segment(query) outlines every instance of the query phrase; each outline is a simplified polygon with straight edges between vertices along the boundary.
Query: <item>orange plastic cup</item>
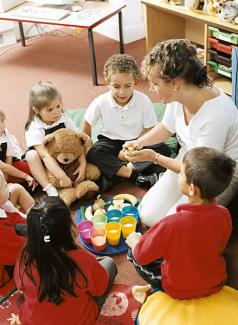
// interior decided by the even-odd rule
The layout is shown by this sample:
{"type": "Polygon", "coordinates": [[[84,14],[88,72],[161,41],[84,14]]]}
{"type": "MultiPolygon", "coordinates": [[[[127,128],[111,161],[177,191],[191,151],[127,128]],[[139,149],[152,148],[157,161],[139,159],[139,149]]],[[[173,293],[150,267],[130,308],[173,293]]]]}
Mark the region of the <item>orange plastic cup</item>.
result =
{"type": "Polygon", "coordinates": [[[117,222],[110,222],[106,224],[105,228],[106,232],[106,236],[109,244],[112,245],[118,245],[120,241],[121,233],[121,224],[117,222]]]}
{"type": "Polygon", "coordinates": [[[135,232],[136,228],[136,224],[137,222],[136,218],[135,218],[131,216],[124,216],[126,217],[122,217],[120,221],[121,224],[123,237],[126,239],[130,233],[135,232]]]}
{"type": "Polygon", "coordinates": [[[106,232],[104,228],[92,228],[90,232],[90,236],[93,247],[95,250],[100,251],[104,250],[106,247],[106,232]]]}

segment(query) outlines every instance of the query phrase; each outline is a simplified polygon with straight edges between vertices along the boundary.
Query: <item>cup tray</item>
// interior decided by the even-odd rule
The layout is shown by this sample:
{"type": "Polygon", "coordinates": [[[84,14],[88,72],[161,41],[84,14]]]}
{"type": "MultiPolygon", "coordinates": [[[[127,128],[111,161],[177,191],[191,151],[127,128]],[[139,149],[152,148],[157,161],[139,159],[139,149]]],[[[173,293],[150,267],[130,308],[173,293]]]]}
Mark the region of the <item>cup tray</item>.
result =
{"type": "MultiPolygon", "coordinates": [[[[90,251],[96,254],[105,255],[112,255],[122,253],[127,251],[128,249],[128,247],[126,243],[125,244],[125,240],[121,234],[119,245],[110,245],[107,241],[106,246],[106,247],[104,250],[100,251],[95,250],[92,245],[92,244],[87,243],[79,236],[80,241],[84,247],[88,249],[90,251]]],[[[87,207],[81,207],[81,209],[76,210],[76,222],[77,224],[84,220],[82,213],[87,207]]],[[[138,222],[137,224],[136,231],[139,232],[140,232],[140,223],[138,222]]]]}

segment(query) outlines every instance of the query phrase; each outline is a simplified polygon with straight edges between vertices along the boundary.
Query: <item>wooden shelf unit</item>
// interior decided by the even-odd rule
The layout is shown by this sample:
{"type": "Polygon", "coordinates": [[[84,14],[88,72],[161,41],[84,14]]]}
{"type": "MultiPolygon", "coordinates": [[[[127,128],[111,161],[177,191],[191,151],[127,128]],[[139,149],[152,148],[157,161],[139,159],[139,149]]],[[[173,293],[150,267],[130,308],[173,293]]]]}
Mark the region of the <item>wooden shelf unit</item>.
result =
{"type": "MultiPolygon", "coordinates": [[[[159,2],[159,0],[140,0],[145,6],[146,41],[147,51],[148,51],[158,42],[173,38],[186,38],[194,42],[204,46],[205,59],[205,64],[207,64],[208,56],[208,26],[212,26],[217,27],[225,31],[238,34],[238,25],[234,25],[230,23],[221,22],[217,16],[213,16],[202,12],[190,10],[183,6],[179,5],[172,5],[165,3],[159,2]]],[[[219,79],[218,86],[224,90],[227,93],[231,95],[231,81],[230,81],[213,73],[213,77],[219,79]]]]}

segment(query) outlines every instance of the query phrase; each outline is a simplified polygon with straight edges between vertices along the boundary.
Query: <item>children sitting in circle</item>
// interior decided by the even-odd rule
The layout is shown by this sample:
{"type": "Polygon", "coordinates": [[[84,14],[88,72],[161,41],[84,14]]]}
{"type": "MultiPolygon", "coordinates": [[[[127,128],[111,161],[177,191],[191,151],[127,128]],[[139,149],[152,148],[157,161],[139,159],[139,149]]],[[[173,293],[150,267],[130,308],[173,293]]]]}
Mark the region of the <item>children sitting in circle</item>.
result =
{"type": "Polygon", "coordinates": [[[77,325],[79,324],[90,325],[94,324],[101,308],[112,286],[117,270],[115,263],[111,258],[106,256],[98,259],[93,255],[84,249],[79,248],[75,242],[75,226],[72,221],[69,209],[59,197],[49,197],[45,196],[45,199],[37,203],[30,211],[27,218],[27,229],[28,235],[27,242],[17,263],[15,269],[15,279],[18,289],[22,291],[24,298],[19,314],[22,324],[32,324],[36,325],[49,324],[66,325],[64,324],[77,325]]]}
{"type": "Polygon", "coordinates": [[[26,181],[29,186],[34,190],[36,185],[35,179],[30,176],[30,170],[26,162],[20,160],[20,157],[17,157],[18,153],[17,154],[16,146],[14,142],[15,138],[8,130],[5,126],[6,114],[0,109],[0,169],[5,175],[5,179],[12,181],[13,177],[15,181],[18,178],[20,183],[26,181]]]}
{"type": "MultiPolygon", "coordinates": [[[[134,89],[139,76],[138,68],[135,61],[131,56],[124,54],[116,54],[109,58],[104,65],[104,77],[109,91],[99,96],[91,102],[84,116],[83,131],[90,136],[92,128],[98,120],[101,125],[97,141],[89,151],[87,155],[87,160],[99,167],[103,174],[101,182],[101,188],[102,192],[109,190],[113,184],[113,179],[117,176],[131,180],[137,183],[137,185],[145,185],[150,186],[154,184],[144,184],[149,182],[149,178],[144,178],[141,184],[139,175],[150,168],[152,174],[155,166],[151,162],[135,164],[127,164],[122,147],[125,142],[130,139],[136,139],[147,132],[157,124],[157,119],[152,102],[146,95],[134,89]]],[[[153,145],[154,150],[168,156],[170,155],[170,150],[166,144],[153,145]]]]}
{"type": "MultiPolygon", "coordinates": [[[[58,196],[57,190],[49,181],[47,177],[44,165],[47,166],[48,170],[57,178],[59,179],[61,187],[72,187],[72,181],[54,159],[48,153],[42,143],[45,136],[61,128],[69,128],[76,131],[79,131],[74,122],[64,114],[62,100],[60,93],[51,82],[45,81],[40,81],[31,88],[29,99],[29,112],[28,119],[25,126],[25,136],[28,149],[26,155],[26,159],[29,165],[32,174],[37,181],[42,187],[45,192],[50,196],[58,196]]],[[[78,171],[78,178],[82,179],[85,172],[82,166],[78,171]]],[[[91,142],[91,140],[88,136],[88,141],[91,142]]]]}
{"type": "Polygon", "coordinates": [[[220,291],[224,285],[227,279],[226,263],[223,254],[231,234],[232,226],[230,212],[224,207],[216,204],[215,198],[229,186],[236,166],[236,162],[223,153],[211,148],[203,147],[198,147],[190,150],[184,155],[178,181],[181,192],[188,197],[189,203],[180,204],[175,213],[164,218],[149,229],[143,236],[139,233],[133,233],[128,236],[126,241],[131,250],[128,251],[128,259],[132,261],[138,273],[155,288],[163,290],[171,296],[180,299],[200,298],[220,291]]]}

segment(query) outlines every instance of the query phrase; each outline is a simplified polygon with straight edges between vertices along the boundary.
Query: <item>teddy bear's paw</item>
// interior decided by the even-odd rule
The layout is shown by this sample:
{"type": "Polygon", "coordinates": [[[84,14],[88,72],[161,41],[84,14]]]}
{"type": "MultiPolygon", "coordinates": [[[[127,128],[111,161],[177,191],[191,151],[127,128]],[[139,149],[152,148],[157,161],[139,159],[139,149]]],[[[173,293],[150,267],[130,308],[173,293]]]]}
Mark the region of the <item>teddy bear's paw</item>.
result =
{"type": "Polygon", "coordinates": [[[64,202],[67,206],[69,206],[77,199],[76,192],[74,188],[66,188],[64,189],[60,189],[59,192],[59,196],[64,202]]]}
{"type": "Polygon", "coordinates": [[[98,192],[99,190],[99,188],[96,183],[95,183],[91,181],[84,181],[77,185],[76,190],[76,194],[77,198],[81,198],[82,197],[87,193],[90,191],[91,192],[98,192]]]}

